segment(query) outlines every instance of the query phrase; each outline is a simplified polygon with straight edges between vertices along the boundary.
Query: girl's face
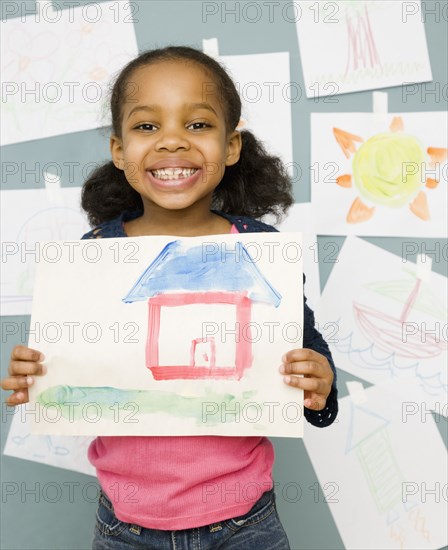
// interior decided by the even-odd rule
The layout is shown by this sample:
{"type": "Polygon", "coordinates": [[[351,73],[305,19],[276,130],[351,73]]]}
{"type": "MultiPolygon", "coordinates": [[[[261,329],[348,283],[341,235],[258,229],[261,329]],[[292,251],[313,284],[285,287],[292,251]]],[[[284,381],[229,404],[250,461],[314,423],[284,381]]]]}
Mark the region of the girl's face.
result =
{"type": "Polygon", "coordinates": [[[216,86],[196,63],[160,62],[136,70],[127,86],[128,96],[122,111],[122,137],[111,136],[111,150],[114,164],[125,172],[126,177],[132,187],[141,195],[145,209],[153,207],[169,210],[181,210],[201,203],[208,211],[214,189],[220,183],[226,167],[235,164],[239,159],[241,147],[241,137],[238,131],[227,136],[224,115],[216,91],[216,86]]]}

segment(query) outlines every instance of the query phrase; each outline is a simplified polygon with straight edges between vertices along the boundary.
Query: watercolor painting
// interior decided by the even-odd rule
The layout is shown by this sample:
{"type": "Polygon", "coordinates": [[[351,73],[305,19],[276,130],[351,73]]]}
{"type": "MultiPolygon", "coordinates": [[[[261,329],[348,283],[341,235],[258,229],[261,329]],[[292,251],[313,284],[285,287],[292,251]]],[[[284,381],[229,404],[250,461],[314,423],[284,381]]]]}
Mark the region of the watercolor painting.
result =
{"type": "Polygon", "coordinates": [[[54,204],[45,189],[1,190],[1,226],[3,246],[3,255],[1,267],[1,299],[2,315],[30,315],[32,302],[36,264],[44,250],[38,242],[78,239],[89,229],[87,218],[80,208],[80,187],[60,188],[60,204],[54,204]]]}
{"type": "Polygon", "coordinates": [[[115,2],[103,2],[90,10],[83,6],[53,10],[52,3],[42,2],[40,7],[48,15],[38,18],[32,13],[25,17],[3,19],[0,23],[3,53],[1,68],[2,89],[4,90],[2,140],[4,145],[107,126],[109,121],[100,119],[98,107],[102,105],[110,80],[125,64],[138,55],[138,51],[132,17],[133,10],[130,2],[120,2],[119,13],[115,2]]]}
{"type": "Polygon", "coordinates": [[[329,344],[335,361],[339,368],[372,383],[377,383],[410,377],[416,380],[421,391],[421,399],[427,403],[428,408],[446,415],[448,411],[447,403],[448,377],[448,346],[446,337],[447,299],[446,277],[431,271],[428,281],[423,281],[415,264],[411,262],[403,263],[401,258],[354,237],[349,237],[345,242],[324,291],[316,314],[320,322],[332,321],[338,324],[338,334],[329,344]],[[360,257],[369,258],[368,262],[360,263],[355,260],[360,257]],[[336,299],[343,292],[344,300],[336,299]]]}
{"type": "Polygon", "coordinates": [[[167,380],[177,378],[197,379],[202,378],[234,378],[238,380],[244,375],[245,369],[250,368],[253,360],[250,333],[245,338],[242,332],[245,326],[250,326],[252,319],[252,305],[258,302],[266,303],[276,307],[280,306],[281,296],[263,276],[241,242],[236,243],[235,254],[228,254],[224,259],[219,248],[207,253],[207,263],[203,262],[204,249],[202,245],[188,248],[179,241],[171,241],[161,252],[140,277],[123,300],[126,304],[142,300],[148,300],[148,333],[146,351],[146,365],[156,380],[167,380]],[[197,331],[198,337],[184,342],[181,334],[176,335],[176,347],[185,346],[185,365],[161,366],[159,360],[159,336],[162,329],[161,322],[162,307],[185,308],[192,304],[202,304],[203,315],[198,324],[197,331]],[[226,304],[234,307],[235,325],[238,329],[233,365],[226,365],[216,353],[216,343],[214,337],[201,337],[203,319],[207,319],[207,309],[213,309],[226,304]]]}
{"type": "Polygon", "coordinates": [[[172,239],[167,236],[82,240],[76,249],[79,259],[83,258],[83,249],[95,249],[96,262],[71,261],[67,252],[57,262],[43,261],[38,265],[31,323],[61,331],[57,338],[42,338],[37,332],[30,335],[30,340],[46,356],[47,376],[38,379],[31,389],[30,400],[43,415],[32,427],[32,434],[61,435],[250,435],[268,433],[281,437],[301,437],[303,421],[303,392],[285,385],[278,374],[277,363],[288,348],[301,346],[303,314],[303,280],[301,256],[297,254],[294,262],[283,250],[300,250],[300,233],[260,233],[172,239]],[[133,245],[132,261],[117,261],[121,250],[133,245]],[[296,419],[292,422],[281,411],[292,404],[296,407],[296,419]],[[277,417],[269,411],[273,401],[279,407],[277,417]],[[63,330],[68,318],[73,330],[63,330]]]}
{"type": "Polygon", "coordinates": [[[446,215],[441,204],[447,197],[447,180],[448,132],[447,115],[443,113],[409,113],[382,115],[364,113],[312,114],[312,166],[319,167],[312,182],[312,200],[316,215],[317,232],[324,234],[342,234],[400,236],[443,237],[447,234],[446,215]]]}
{"type": "MultiPolygon", "coordinates": [[[[424,189],[435,189],[440,181],[432,177],[426,177],[423,173],[424,166],[428,164],[430,168],[434,168],[436,164],[445,162],[448,155],[448,148],[430,147],[425,149],[416,137],[405,134],[402,116],[393,118],[390,125],[390,131],[372,136],[365,143],[361,137],[337,128],[333,129],[334,136],[344,154],[348,159],[353,152],[353,174],[338,175],[335,182],[343,188],[351,188],[353,182],[360,194],[374,204],[397,208],[407,205],[412,213],[424,221],[428,221],[431,217],[424,189]],[[402,169],[405,163],[417,167],[404,177],[402,169]],[[363,142],[357,150],[354,142],[363,142]]],[[[352,224],[365,222],[374,215],[375,207],[368,207],[358,196],[353,202],[346,218],[347,223],[352,224]]]]}
{"type": "MultiPolygon", "coordinates": [[[[447,524],[446,507],[440,504],[441,497],[430,498],[425,489],[443,487],[447,481],[446,458],[446,449],[432,416],[428,415],[427,420],[422,422],[420,412],[403,417],[403,398],[397,390],[401,384],[395,380],[364,389],[365,403],[357,403],[349,396],[339,399],[340,411],[339,422],[329,427],[326,434],[307,426],[305,432],[304,443],[318,478],[324,485],[331,479],[333,492],[327,491],[327,501],[345,548],[364,548],[368,549],[387,548],[400,550],[417,549],[437,550],[447,544],[447,524]],[[330,445],[335,459],[329,462],[322,453],[322,445],[330,445]],[[357,494],[357,499],[344,498],[351,494],[357,494]]],[[[409,403],[419,403],[419,387],[410,379],[403,384],[409,403]]]]}
{"type": "MultiPolygon", "coordinates": [[[[364,90],[382,88],[432,80],[432,76],[424,27],[419,9],[406,11],[400,3],[381,0],[341,0],[325,3],[297,2],[301,14],[296,20],[296,26],[307,97],[312,98],[335,95],[364,90]]],[[[416,1],[411,7],[421,9],[420,2],[416,1]]]]}

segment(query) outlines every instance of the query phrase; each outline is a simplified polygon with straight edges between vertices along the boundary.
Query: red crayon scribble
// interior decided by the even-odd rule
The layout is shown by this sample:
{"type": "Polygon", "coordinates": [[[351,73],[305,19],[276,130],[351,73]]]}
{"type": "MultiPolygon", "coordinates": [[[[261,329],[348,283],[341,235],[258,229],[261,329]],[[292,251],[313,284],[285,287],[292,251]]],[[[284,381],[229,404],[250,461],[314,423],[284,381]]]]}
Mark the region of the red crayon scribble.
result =
{"type": "Polygon", "coordinates": [[[402,357],[416,359],[424,359],[438,356],[447,349],[447,343],[431,332],[423,330],[415,324],[414,331],[403,337],[403,324],[415,301],[420,284],[418,278],[416,285],[408,298],[400,318],[393,317],[373,308],[354,302],[353,307],[355,320],[363,333],[367,338],[375,343],[377,347],[383,351],[402,357]]]}
{"type": "Polygon", "coordinates": [[[356,14],[356,22],[353,22],[351,17],[347,14],[346,18],[348,41],[348,50],[345,77],[351,71],[361,68],[372,68],[381,65],[372,30],[368,13],[367,6],[364,9],[364,15],[356,14]]]}

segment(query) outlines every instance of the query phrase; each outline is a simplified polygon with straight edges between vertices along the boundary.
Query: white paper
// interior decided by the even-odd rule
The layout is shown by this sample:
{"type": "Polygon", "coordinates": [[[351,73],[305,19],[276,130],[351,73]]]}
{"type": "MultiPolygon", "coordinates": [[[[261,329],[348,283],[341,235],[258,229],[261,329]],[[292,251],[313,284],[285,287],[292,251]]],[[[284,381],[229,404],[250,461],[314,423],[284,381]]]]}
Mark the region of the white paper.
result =
{"type": "Polygon", "coordinates": [[[284,352],[302,346],[303,302],[301,242],[297,233],[261,233],[184,238],[166,237],[145,237],[76,241],[72,247],[62,243],[58,262],[40,261],[37,273],[29,345],[45,354],[48,374],[38,378],[30,389],[30,405],[39,407],[40,414],[34,420],[33,433],[76,435],[274,435],[282,437],[301,437],[303,421],[303,392],[284,383],[278,369],[284,352]]]}
{"type": "Polygon", "coordinates": [[[45,251],[39,241],[80,239],[90,228],[85,214],[80,207],[81,187],[64,187],[58,191],[59,202],[53,203],[50,196],[45,189],[4,190],[0,192],[2,247],[1,280],[1,316],[31,314],[31,309],[36,263],[45,251]]]}
{"type": "Polygon", "coordinates": [[[406,2],[392,0],[315,2],[305,1],[295,2],[297,12],[296,25],[307,97],[328,96],[371,89],[382,88],[432,80],[432,76],[420,1],[406,2]]]}
{"type": "MultiPolygon", "coordinates": [[[[319,247],[316,235],[312,233],[313,224],[311,203],[294,203],[289,210],[287,215],[281,223],[275,225],[278,230],[282,232],[301,232],[303,244],[303,269],[306,277],[305,294],[309,306],[312,310],[317,306],[320,296],[319,263],[319,247]]],[[[266,219],[265,223],[274,223],[266,219]]]]}
{"type": "Polygon", "coordinates": [[[446,449],[431,414],[425,414],[418,389],[410,381],[404,385],[407,397],[397,392],[402,382],[393,381],[365,389],[367,401],[357,406],[349,395],[339,400],[339,414],[336,422],[322,431],[306,424],[304,442],[320,483],[319,497],[327,502],[346,549],[434,550],[444,547],[448,541],[446,488],[447,484],[446,449]]]}
{"type": "MultiPolygon", "coordinates": [[[[386,251],[355,237],[347,237],[322,294],[317,316],[321,322],[333,322],[338,329],[332,338],[327,339],[336,367],[372,383],[397,380],[396,391],[405,394],[401,387],[402,380],[409,377],[416,380],[427,407],[448,417],[447,294],[447,279],[439,274],[432,272],[429,281],[418,281],[416,264],[386,251]]],[[[406,248],[402,255],[406,259],[406,248]]]]}
{"type": "Polygon", "coordinates": [[[102,118],[102,110],[110,81],[122,67],[139,54],[132,19],[132,3],[124,2],[104,2],[54,11],[51,5],[42,6],[41,16],[30,14],[25,17],[10,18],[0,22],[2,55],[1,82],[3,92],[1,141],[3,145],[26,141],[96,128],[109,125],[111,120],[102,118]]]}
{"type": "Polygon", "coordinates": [[[30,431],[30,424],[28,420],[30,416],[30,410],[27,411],[26,406],[19,406],[15,408],[13,419],[11,423],[3,453],[5,455],[79,472],[88,475],[96,476],[96,471],[87,458],[87,453],[89,445],[94,438],[81,436],[33,435],[30,431]]]}
{"type": "Polygon", "coordinates": [[[433,163],[427,148],[447,149],[448,145],[448,115],[444,112],[432,112],[375,114],[371,113],[311,113],[311,191],[316,233],[326,235],[393,236],[431,238],[445,237],[447,233],[446,205],[448,201],[448,167],[446,157],[433,163]],[[375,176],[393,186],[393,192],[403,196],[402,204],[394,204],[393,198],[380,195],[378,184],[372,181],[375,176]],[[372,215],[362,221],[346,221],[354,203],[362,202],[372,215]],[[416,198],[427,203],[428,219],[423,219],[410,210],[416,198]],[[361,170],[368,175],[368,185],[374,186],[374,196],[367,196],[360,176],[361,170]],[[346,154],[337,140],[334,131],[352,134],[347,137],[346,154]],[[350,179],[351,183],[346,187],[337,183],[343,175],[350,179]],[[402,124],[404,130],[392,131],[394,123],[402,124]],[[433,186],[427,187],[427,180],[431,180],[433,186]],[[390,168],[385,169],[385,162],[390,162],[390,168]],[[404,150],[411,143],[412,149],[404,150]],[[353,150],[348,151],[351,143],[353,150]]]}
{"type": "Polygon", "coordinates": [[[257,54],[224,56],[219,56],[219,62],[223,64],[235,83],[242,102],[242,116],[246,121],[244,128],[253,132],[256,137],[262,141],[270,154],[279,156],[286,165],[291,175],[294,173],[293,167],[291,109],[291,104],[295,97],[296,90],[290,84],[290,73],[289,52],[257,54]]]}

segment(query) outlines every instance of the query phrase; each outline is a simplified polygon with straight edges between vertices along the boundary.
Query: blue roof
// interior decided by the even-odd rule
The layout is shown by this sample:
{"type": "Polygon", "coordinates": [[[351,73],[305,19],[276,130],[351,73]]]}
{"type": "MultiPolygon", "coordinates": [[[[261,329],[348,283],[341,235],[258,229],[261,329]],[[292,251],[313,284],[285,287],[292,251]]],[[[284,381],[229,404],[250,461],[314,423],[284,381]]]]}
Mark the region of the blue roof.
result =
{"type": "Polygon", "coordinates": [[[246,249],[239,241],[235,243],[235,248],[231,249],[225,243],[221,248],[220,243],[205,243],[194,246],[188,246],[180,241],[172,241],[166,245],[157,257],[142,274],[122,301],[126,303],[144,300],[154,296],[166,293],[184,291],[196,292],[217,291],[238,292],[247,291],[249,297],[252,301],[271,304],[277,307],[281,301],[281,295],[273,288],[262,274],[246,249]]]}

